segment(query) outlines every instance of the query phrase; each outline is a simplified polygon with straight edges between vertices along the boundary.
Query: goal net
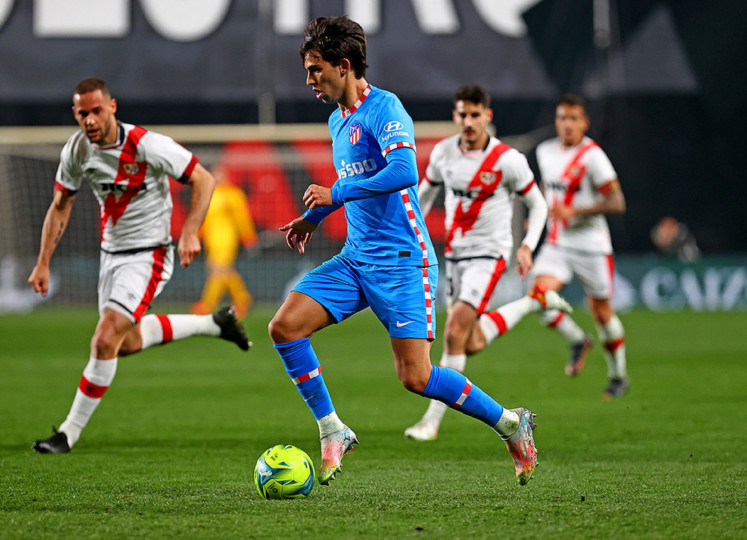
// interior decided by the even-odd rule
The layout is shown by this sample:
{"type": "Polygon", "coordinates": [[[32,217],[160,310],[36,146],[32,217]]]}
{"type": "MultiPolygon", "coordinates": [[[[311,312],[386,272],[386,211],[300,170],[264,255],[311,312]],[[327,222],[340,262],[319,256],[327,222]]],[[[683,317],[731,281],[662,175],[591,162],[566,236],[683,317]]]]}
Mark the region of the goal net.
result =
{"type": "MultiPolygon", "coordinates": [[[[194,152],[207,169],[223,164],[230,180],[246,192],[250,212],[258,233],[256,246],[242,249],[237,260],[237,268],[257,302],[279,303],[301,275],[340,250],[347,234],[343,210],[331,214],[316,232],[304,256],[290,250],[278,228],[303,212],[302,194],[310,183],[331,186],[336,178],[327,125],[280,126],[159,126],[151,129],[171,136],[194,152]]],[[[25,283],[38,255],[42,224],[53,195],[54,178],[62,146],[76,128],[0,128],[0,226],[3,232],[0,236],[0,312],[28,310],[42,299],[25,283]]],[[[96,305],[99,258],[99,208],[85,181],[76,198],[68,227],[52,259],[51,292],[44,301],[54,305],[96,305]]],[[[203,255],[187,270],[177,266],[174,275],[157,302],[192,303],[199,299],[206,277],[205,260],[203,255]]],[[[434,143],[455,131],[451,123],[417,124],[418,165],[422,174],[434,143]]],[[[172,235],[177,239],[189,205],[189,188],[172,181],[173,214],[172,235]]],[[[437,244],[443,240],[443,208],[439,200],[427,220],[432,237],[437,244]]],[[[437,252],[442,253],[442,244],[437,246],[437,252]]]]}

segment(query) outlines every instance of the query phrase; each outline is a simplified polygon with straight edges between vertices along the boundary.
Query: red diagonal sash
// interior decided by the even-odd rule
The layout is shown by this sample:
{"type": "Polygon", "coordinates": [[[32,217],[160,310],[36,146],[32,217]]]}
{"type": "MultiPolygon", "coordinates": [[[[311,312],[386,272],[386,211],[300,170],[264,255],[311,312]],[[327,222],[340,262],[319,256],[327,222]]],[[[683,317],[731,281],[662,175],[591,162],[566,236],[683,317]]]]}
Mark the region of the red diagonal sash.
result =
{"type": "Polygon", "coordinates": [[[451,242],[457,230],[461,229],[463,235],[472,228],[477,220],[481,209],[487,199],[492,196],[501,183],[502,177],[502,171],[493,171],[493,168],[503,153],[512,148],[506,144],[501,142],[489,152],[468,185],[468,190],[480,188],[480,192],[471,202],[468,209],[464,211],[461,200],[457,205],[450,229],[447,234],[445,251],[447,255],[451,250],[451,242]],[[485,183],[486,175],[494,175],[492,181],[485,183]]]}
{"type": "MultiPolygon", "coordinates": [[[[563,202],[564,206],[571,206],[576,193],[577,193],[586,171],[586,167],[579,163],[581,159],[588,150],[598,146],[594,141],[589,141],[587,144],[578,149],[576,153],[563,172],[560,178],[569,180],[565,192],[563,202]]],[[[548,240],[554,242],[557,238],[557,230],[558,224],[557,220],[553,220],[552,226],[548,234],[548,240]]],[[[562,226],[567,228],[568,225],[567,220],[562,220],[562,226]]]]}
{"type": "Polygon", "coordinates": [[[118,195],[113,192],[108,194],[104,202],[104,206],[101,217],[101,225],[102,237],[107,220],[111,218],[113,227],[124,213],[132,199],[143,189],[147,165],[146,161],[138,162],[135,159],[138,145],[141,139],[148,131],[136,125],[129,133],[123,147],[120,157],[117,174],[113,183],[117,184],[126,182],[126,188],[118,195]]]}
{"type": "Polygon", "coordinates": [[[576,154],[566,168],[561,177],[568,179],[568,185],[565,192],[564,203],[566,206],[570,206],[577,191],[579,190],[581,182],[586,172],[586,167],[579,163],[584,154],[589,150],[598,146],[594,141],[591,141],[578,150],[576,154]]]}

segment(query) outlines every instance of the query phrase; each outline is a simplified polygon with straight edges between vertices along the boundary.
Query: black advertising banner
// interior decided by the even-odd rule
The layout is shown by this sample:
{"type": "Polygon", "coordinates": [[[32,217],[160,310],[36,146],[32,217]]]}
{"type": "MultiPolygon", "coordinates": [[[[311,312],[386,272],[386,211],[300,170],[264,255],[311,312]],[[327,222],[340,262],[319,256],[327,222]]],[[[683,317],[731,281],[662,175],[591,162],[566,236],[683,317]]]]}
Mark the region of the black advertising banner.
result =
{"type": "Polygon", "coordinates": [[[523,134],[525,152],[551,133],[556,97],[567,91],[585,96],[591,118],[590,135],[605,149],[617,171],[629,206],[626,215],[610,217],[614,245],[619,252],[639,252],[650,248],[649,231],[662,216],[672,215],[688,224],[705,252],[742,252],[747,244],[747,231],[741,219],[745,191],[743,175],[743,127],[747,121],[747,74],[742,65],[747,53],[747,11],[740,0],[421,0],[0,0],[0,126],[74,126],[70,109],[72,89],[81,78],[96,76],[106,80],[119,103],[118,115],[125,121],[145,125],[297,124],[326,122],[331,108],[315,101],[306,83],[298,51],[305,25],[314,17],[344,14],[361,23],[368,35],[368,82],[397,93],[415,121],[450,121],[453,91],[464,83],[480,83],[491,93],[496,133],[501,137],[523,134]]]}
{"type": "MultiPolygon", "coordinates": [[[[298,49],[304,25],[314,16],[346,13],[363,25],[369,35],[370,80],[407,98],[448,99],[457,86],[476,79],[497,98],[551,98],[564,89],[554,73],[571,72],[577,75],[573,80],[591,94],[618,90],[694,92],[697,85],[679,39],[673,14],[664,2],[651,2],[620,49],[607,61],[575,63],[574,58],[560,56],[550,70],[546,64],[547,49],[563,52],[553,40],[553,28],[564,45],[586,38],[586,32],[563,30],[592,22],[592,0],[564,2],[577,7],[570,9],[561,2],[531,0],[215,0],[0,0],[0,95],[4,102],[47,102],[68,99],[71,88],[84,76],[97,75],[106,80],[121,99],[133,101],[232,102],[255,100],[262,93],[271,92],[277,101],[306,97],[298,49]],[[610,62],[626,72],[624,80],[604,75],[610,62]],[[535,47],[527,20],[537,27],[532,31],[551,38],[535,47]]],[[[578,45],[576,50],[587,50],[591,43],[578,45]]]]}

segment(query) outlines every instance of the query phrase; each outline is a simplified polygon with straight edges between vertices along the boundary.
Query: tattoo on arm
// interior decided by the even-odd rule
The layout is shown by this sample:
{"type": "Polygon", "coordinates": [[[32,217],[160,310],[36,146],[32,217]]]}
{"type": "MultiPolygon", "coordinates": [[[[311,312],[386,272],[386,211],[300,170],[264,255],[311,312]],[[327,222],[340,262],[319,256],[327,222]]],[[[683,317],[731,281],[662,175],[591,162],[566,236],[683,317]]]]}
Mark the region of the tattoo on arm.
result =
{"type": "Polygon", "coordinates": [[[56,236],[54,240],[54,245],[57,245],[61,239],[65,229],[65,223],[63,220],[60,224],[59,229],[56,236]]]}

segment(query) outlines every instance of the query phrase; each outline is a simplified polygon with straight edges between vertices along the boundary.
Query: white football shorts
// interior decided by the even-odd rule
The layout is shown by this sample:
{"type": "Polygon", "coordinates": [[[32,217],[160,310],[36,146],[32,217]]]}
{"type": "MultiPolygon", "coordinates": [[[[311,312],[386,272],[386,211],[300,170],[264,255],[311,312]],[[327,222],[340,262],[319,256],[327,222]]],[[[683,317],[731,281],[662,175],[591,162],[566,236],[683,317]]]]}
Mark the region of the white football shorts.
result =
{"type": "Polygon", "coordinates": [[[100,265],[98,289],[98,299],[99,312],[102,316],[105,309],[110,308],[123,314],[135,323],[139,322],[150,306],[152,302],[161,292],[173,274],[174,262],[174,246],[166,246],[149,250],[139,251],[135,253],[125,253],[113,254],[102,251],[100,257],[100,265]]]}
{"type": "Polygon", "coordinates": [[[539,251],[529,275],[533,278],[542,275],[552,276],[566,285],[573,279],[574,275],[579,279],[587,295],[595,299],[611,299],[613,294],[614,256],[609,254],[585,252],[564,248],[550,244],[544,244],[539,251]]]}
{"type": "Polygon", "coordinates": [[[491,258],[476,258],[457,261],[446,260],[446,275],[449,286],[449,307],[457,301],[462,301],[474,307],[479,315],[488,310],[490,306],[490,300],[497,285],[506,268],[506,261],[502,258],[495,259],[491,258]]]}

